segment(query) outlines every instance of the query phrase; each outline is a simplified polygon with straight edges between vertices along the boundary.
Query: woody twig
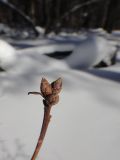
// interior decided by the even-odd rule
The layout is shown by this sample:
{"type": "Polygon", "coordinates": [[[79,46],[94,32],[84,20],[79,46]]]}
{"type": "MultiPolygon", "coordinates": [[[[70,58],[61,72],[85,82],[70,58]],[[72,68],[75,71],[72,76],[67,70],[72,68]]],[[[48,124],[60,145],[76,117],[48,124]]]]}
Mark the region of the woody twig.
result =
{"type": "Polygon", "coordinates": [[[31,160],[36,160],[36,156],[37,157],[42,145],[43,141],[45,137],[48,126],[51,118],[51,114],[50,114],[52,106],[57,104],[59,101],[59,95],[58,95],[60,92],[62,88],[62,80],[63,79],[59,78],[55,81],[54,80],[51,84],[44,78],[42,78],[40,86],[40,91],[42,92],[28,92],[28,96],[29,94],[40,95],[45,99],[43,99],[44,109],[44,114],[42,126],[39,138],[38,137],[38,141],[34,152],[32,156],[31,160]]]}

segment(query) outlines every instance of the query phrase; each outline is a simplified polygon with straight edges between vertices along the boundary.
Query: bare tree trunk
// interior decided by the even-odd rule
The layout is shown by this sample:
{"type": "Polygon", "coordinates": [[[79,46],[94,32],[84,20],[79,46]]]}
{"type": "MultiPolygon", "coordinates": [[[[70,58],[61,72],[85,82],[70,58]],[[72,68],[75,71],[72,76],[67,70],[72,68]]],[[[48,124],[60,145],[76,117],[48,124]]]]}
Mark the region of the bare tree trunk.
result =
{"type": "Polygon", "coordinates": [[[107,9],[108,11],[106,12],[108,12],[105,25],[104,26],[105,29],[109,31],[107,32],[111,32],[113,28],[113,25],[115,21],[115,16],[116,10],[115,12],[117,4],[117,0],[110,0],[109,4],[109,8],[107,9]]]}
{"type": "Polygon", "coordinates": [[[35,23],[38,25],[42,26],[43,28],[46,24],[46,15],[45,11],[46,5],[45,6],[46,0],[33,0],[34,8],[35,23]]]}
{"type": "Polygon", "coordinates": [[[108,14],[109,10],[110,2],[110,0],[106,0],[106,4],[105,2],[104,7],[105,5],[104,9],[105,7],[102,20],[101,28],[102,26],[104,28],[105,25],[108,17],[109,12],[108,14]]]}
{"type": "MultiPolygon", "coordinates": [[[[60,12],[61,0],[56,0],[56,4],[55,11],[56,18],[54,22],[57,21],[59,21],[60,17],[60,12]]],[[[55,23],[53,27],[54,27],[56,33],[58,33],[60,29],[60,25],[59,24],[56,26],[55,27],[55,23]]]]}

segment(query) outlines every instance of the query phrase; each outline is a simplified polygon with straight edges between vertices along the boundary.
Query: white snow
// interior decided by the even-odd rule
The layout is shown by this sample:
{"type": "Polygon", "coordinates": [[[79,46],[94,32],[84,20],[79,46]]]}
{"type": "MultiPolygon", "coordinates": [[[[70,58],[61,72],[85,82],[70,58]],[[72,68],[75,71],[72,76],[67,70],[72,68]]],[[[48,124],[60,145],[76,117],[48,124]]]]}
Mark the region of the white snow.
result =
{"type": "MultiPolygon", "coordinates": [[[[66,60],[59,61],[48,57],[44,55],[44,52],[48,51],[48,53],[57,46],[57,49],[62,50],[62,43],[59,47],[59,41],[54,41],[49,39],[47,40],[39,40],[38,45],[27,49],[23,49],[15,50],[10,46],[15,52],[15,59],[11,69],[9,69],[5,72],[0,72],[0,160],[30,160],[36,145],[42,123],[43,113],[42,97],[36,96],[28,96],[27,91],[39,91],[39,84],[42,77],[46,77],[50,82],[62,76],[63,82],[63,89],[60,95],[60,102],[52,110],[52,118],[40,153],[37,159],[40,160],[81,160],[119,160],[120,158],[120,97],[119,99],[120,91],[120,64],[119,57],[116,65],[101,69],[87,69],[83,71],[79,69],[79,70],[71,69],[66,60]]],[[[82,60],[89,66],[93,65],[93,63],[97,61],[97,58],[101,59],[107,52],[107,55],[113,46],[110,46],[108,40],[103,40],[102,37],[97,38],[95,36],[94,43],[90,41],[83,45],[81,41],[80,43],[84,56],[80,55],[83,59],[78,60],[78,51],[69,57],[74,60],[73,64],[78,64],[82,63],[82,60]],[[84,55],[87,59],[87,63],[85,60],[84,55]],[[101,46],[97,46],[99,42],[101,46]],[[104,53],[101,53],[104,49],[104,53]],[[91,53],[93,49],[94,53],[91,53]]],[[[77,43],[66,43],[70,46],[75,47],[77,43]]],[[[7,50],[5,50],[8,46],[8,44],[4,47],[4,52],[7,56],[7,50]]],[[[80,51],[79,45],[77,50],[80,51]]],[[[27,43],[32,44],[32,41],[27,43]]],[[[72,36],[68,41],[73,38],[72,36]]],[[[74,35],[73,39],[75,39],[74,35]]],[[[35,44],[34,40],[33,44],[35,44]]]]}
{"type": "Polygon", "coordinates": [[[3,40],[0,40],[0,66],[4,68],[5,69],[7,69],[11,67],[14,62],[16,58],[15,49],[13,47],[3,40]]]}
{"type": "Polygon", "coordinates": [[[112,45],[111,45],[109,41],[103,37],[96,35],[98,34],[88,33],[86,39],[79,43],[77,47],[74,50],[72,55],[67,58],[66,59],[67,62],[71,67],[76,68],[87,68],[93,66],[97,64],[102,60],[105,58],[110,56],[115,53],[116,49],[116,47],[112,45]]]}

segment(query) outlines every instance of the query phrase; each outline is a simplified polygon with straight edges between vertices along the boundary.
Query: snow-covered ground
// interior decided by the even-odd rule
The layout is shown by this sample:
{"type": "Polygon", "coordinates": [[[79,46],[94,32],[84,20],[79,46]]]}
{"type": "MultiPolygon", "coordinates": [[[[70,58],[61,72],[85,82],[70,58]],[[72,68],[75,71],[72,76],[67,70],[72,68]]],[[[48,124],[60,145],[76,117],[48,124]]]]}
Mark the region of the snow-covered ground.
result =
{"type": "Polygon", "coordinates": [[[47,78],[50,82],[60,77],[63,79],[63,88],[60,97],[60,102],[52,110],[52,118],[40,153],[37,159],[40,160],[114,160],[120,160],[120,97],[119,99],[120,91],[120,52],[118,49],[117,62],[115,65],[100,69],[92,68],[92,65],[111,52],[116,50],[116,43],[119,47],[119,36],[109,36],[105,34],[100,35],[100,39],[95,37],[93,41],[86,39],[86,35],[68,35],[63,34],[59,35],[46,38],[42,38],[38,40],[27,40],[15,41],[11,39],[6,39],[15,47],[9,51],[10,46],[6,44],[0,46],[5,48],[0,53],[4,57],[5,63],[2,60],[2,56],[0,56],[1,60],[0,66],[4,63],[5,67],[7,61],[11,64],[9,68],[5,68],[7,72],[0,72],[0,160],[30,160],[36,145],[42,123],[43,115],[43,109],[42,98],[38,96],[27,96],[28,91],[39,91],[39,85],[42,77],[47,78]],[[49,53],[57,51],[70,51],[73,50],[73,54],[62,60],[57,60],[46,56],[44,53],[49,53]],[[10,53],[11,51],[11,61],[5,58],[5,54],[10,53]],[[86,60],[87,68],[81,67],[82,60],[86,60]],[[102,58],[100,54],[102,51],[102,58]]]}

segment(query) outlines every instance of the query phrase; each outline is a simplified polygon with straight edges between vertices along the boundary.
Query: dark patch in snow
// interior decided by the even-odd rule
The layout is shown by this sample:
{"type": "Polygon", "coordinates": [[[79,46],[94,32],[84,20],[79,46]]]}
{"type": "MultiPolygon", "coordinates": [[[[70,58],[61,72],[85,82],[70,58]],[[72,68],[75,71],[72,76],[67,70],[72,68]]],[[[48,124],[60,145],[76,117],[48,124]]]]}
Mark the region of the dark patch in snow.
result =
{"type": "Polygon", "coordinates": [[[44,54],[46,55],[53,58],[58,59],[63,59],[71,55],[72,53],[72,51],[61,52],[57,51],[56,52],[44,54]]]}
{"type": "Polygon", "coordinates": [[[17,49],[24,49],[28,48],[35,47],[34,43],[33,45],[31,44],[27,44],[23,43],[19,44],[14,42],[11,42],[9,43],[17,49]]]}
{"type": "Polygon", "coordinates": [[[0,68],[0,72],[5,72],[5,68],[4,70],[1,66],[0,68]]]}
{"type": "Polygon", "coordinates": [[[87,70],[86,72],[99,77],[102,78],[103,78],[117,82],[119,82],[120,84],[120,73],[118,72],[111,71],[109,70],[110,71],[106,70],[93,69],[91,70],[87,70]]]}
{"type": "Polygon", "coordinates": [[[113,56],[112,58],[111,56],[110,63],[111,64],[106,63],[108,62],[103,60],[101,62],[94,66],[96,68],[100,68],[107,67],[111,65],[113,65],[117,62],[116,57],[116,52],[113,56]]]}

